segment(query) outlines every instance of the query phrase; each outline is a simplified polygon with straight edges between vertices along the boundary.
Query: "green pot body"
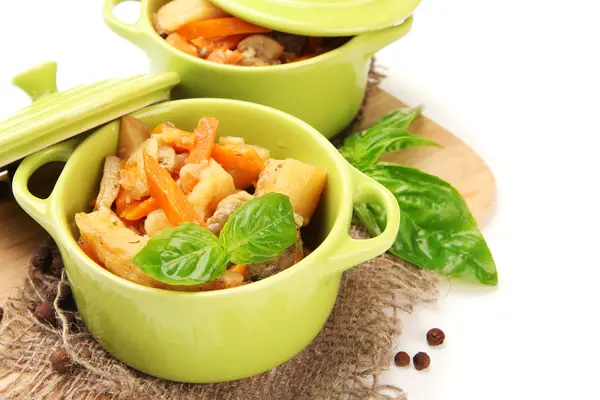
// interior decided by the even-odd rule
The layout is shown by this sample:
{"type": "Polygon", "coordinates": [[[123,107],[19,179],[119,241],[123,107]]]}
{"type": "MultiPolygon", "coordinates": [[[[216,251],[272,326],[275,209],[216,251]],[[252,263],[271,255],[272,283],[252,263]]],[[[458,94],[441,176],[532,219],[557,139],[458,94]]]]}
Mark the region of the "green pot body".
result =
{"type": "Polygon", "coordinates": [[[312,59],[284,65],[264,67],[248,67],[217,64],[193,57],[171,47],[155,31],[152,24],[152,15],[166,0],[142,0],[140,18],[136,24],[126,24],[118,20],[112,13],[113,6],[123,0],[106,0],[105,19],[110,28],[145,51],[149,57],[152,73],[172,71],[180,75],[181,83],[173,92],[174,98],[191,98],[204,97],[237,99],[269,106],[291,114],[310,124],[328,138],[333,136],[349,126],[357,114],[364,99],[371,57],[376,51],[397,40],[409,32],[412,25],[412,16],[400,25],[372,32],[360,34],[341,47],[312,59]]]}
{"type": "Polygon", "coordinates": [[[151,127],[168,119],[183,129],[191,130],[202,116],[216,117],[220,121],[219,136],[243,136],[247,142],[268,148],[274,158],[294,158],[324,168],[328,175],[327,185],[316,214],[304,237],[316,250],[298,264],[272,277],[241,287],[212,292],[190,293],[174,292],[140,286],[115,276],[89,259],[77,245],[78,232],[73,220],[76,213],[89,210],[89,203],[97,194],[104,157],[115,154],[119,130],[119,121],[111,122],[85,137],[60,143],[30,156],[21,163],[13,181],[13,192],[19,204],[51,234],[59,246],[79,311],[88,329],[104,348],[127,365],[153,376],[176,381],[203,383],[236,380],[264,372],[292,358],[313,340],[325,323],[335,303],[343,271],[382,253],[390,247],[397,233],[400,219],[398,206],[393,196],[385,188],[350,166],[324,137],[304,122],[277,110],[246,102],[218,99],[191,99],[162,103],[132,114],[151,127]],[[388,228],[379,237],[358,241],[347,236],[354,203],[366,201],[382,204],[388,216],[388,228]],[[39,199],[29,192],[27,186],[30,176],[43,165],[53,161],[67,161],[52,194],[46,199],[39,199]]]}

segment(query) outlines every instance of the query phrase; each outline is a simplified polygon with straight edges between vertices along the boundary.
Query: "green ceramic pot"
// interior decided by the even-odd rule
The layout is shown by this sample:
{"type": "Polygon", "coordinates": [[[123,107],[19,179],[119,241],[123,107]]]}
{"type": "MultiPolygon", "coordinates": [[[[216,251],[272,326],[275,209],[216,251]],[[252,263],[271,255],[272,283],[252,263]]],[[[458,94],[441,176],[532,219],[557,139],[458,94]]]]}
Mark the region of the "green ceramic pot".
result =
{"type": "Polygon", "coordinates": [[[360,34],[341,47],[309,60],[276,66],[258,67],[248,67],[217,64],[193,57],[171,47],[154,30],[151,20],[153,12],[166,2],[165,0],[141,0],[141,15],[136,24],[126,24],[117,19],[112,12],[114,5],[124,0],[105,0],[104,18],[110,28],[118,34],[143,49],[149,57],[152,73],[171,71],[179,74],[182,83],[172,91],[174,98],[192,98],[199,97],[228,98],[248,101],[273,107],[291,114],[307,122],[328,138],[340,132],[352,122],[360,108],[365,94],[370,60],[374,53],[408,33],[412,25],[412,16],[400,25],[376,31],[360,34]]]}
{"type": "Polygon", "coordinates": [[[212,99],[190,99],[164,103],[146,108],[133,114],[151,127],[167,119],[182,128],[192,130],[201,116],[215,116],[220,121],[219,134],[241,136],[249,143],[268,148],[276,159],[290,157],[324,168],[328,174],[328,182],[318,209],[304,237],[314,239],[315,251],[298,264],[272,277],[241,287],[212,292],[182,293],[144,287],[117,277],[90,260],[77,245],[78,234],[74,222],[75,213],[89,210],[89,203],[97,194],[104,157],[116,153],[119,128],[119,121],[109,123],[82,140],[78,138],[58,144],[27,157],[21,164],[13,179],[13,192],[20,205],[51,234],[59,246],[81,316],[92,334],[110,353],[131,367],[157,377],[182,382],[220,382],[248,377],[268,370],[292,358],[313,340],[325,323],[335,302],[343,271],[385,252],[396,238],[400,219],[397,201],[385,188],[350,166],[327,140],[309,125],[280,111],[255,104],[232,100],[212,99]],[[353,203],[374,202],[384,207],[388,217],[388,226],[382,235],[368,240],[353,240],[347,234],[351,221],[353,203]],[[46,200],[35,197],[28,190],[28,180],[39,167],[53,161],[67,161],[52,193],[46,200]]]}

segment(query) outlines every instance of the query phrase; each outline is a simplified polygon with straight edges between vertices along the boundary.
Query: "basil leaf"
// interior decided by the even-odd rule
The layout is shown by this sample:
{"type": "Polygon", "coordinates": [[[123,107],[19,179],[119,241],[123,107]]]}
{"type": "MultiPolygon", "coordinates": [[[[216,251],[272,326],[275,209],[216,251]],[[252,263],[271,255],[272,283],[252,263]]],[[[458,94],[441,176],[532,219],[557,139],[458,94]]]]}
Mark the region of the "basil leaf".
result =
{"type": "Polygon", "coordinates": [[[188,285],[208,282],[218,278],[225,272],[229,256],[220,242],[218,237],[206,229],[194,223],[185,223],[173,228],[166,229],[149,240],[145,247],[133,258],[133,263],[138,266],[148,275],[162,282],[169,284],[188,285]]]}
{"type": "Polygon", "coordinates": [[[260,263],[274,259],[295,243],[297,234],[292,205],[288,197],[279,193],[268,193],[248,201],[233,213],[221,231],[220,237],[226,249],[231,255],[231,261],[238,264],[260,263]]]}
{"type": "Polygon", "coordinates": [[[373,125],[368,129],[379,129],[384,128],[391,127],[399,129],[407,129],[410,125],[420,114],[422,110],[422,105],[411,108],[403,108],[392,111],[382,117],[373,125]]]}
{"type": "MultiPolygon", "coordinates": [[[[394,164],[380,163],[365,171],[368,175],[385,186],[395,195],[401,210],[400,231],[390,251],[394,255],[426,269],[435,270],[444,275],[451,276],[458,276],[469,279],[474,277],[483,284],[496,285],[498,280],[496,267],[491,253],[465,201],[455,188],[446,182],[413,168],[394,164]]],[[[359,219],[366,222],[366,227],[372,234],[380,232],[385,228],[385,212],[379,205],[357,205],[359,219]]]]}
{"type": "Polygon", "coordinates": [[[414,147],[427,146],[434,146],[441,147],[440,145],[424,137],[412,134],[406,131],[408,127],[420,114],[422,106],[411,108],[405,108],[396,110],[389,113],[380,118],[373,126],[362,132],[354,134],[348,137],[339,151],[350,163],[361,171],[375,164],[382,155],[386,153],[414,147]]]}
{"type": "Polygon", "coordinates": [[[351,136],[344,142],[344,146],[340,150],[341,154],[354,166],[362,171],[375,164],[384,153],[396,151],[415,147],[428,146],[442,147],[439,144],[421,136],[414,135],[402,129],[392,128],[387,127],[379,129],[370,129],[362,133],[351,136]]]}

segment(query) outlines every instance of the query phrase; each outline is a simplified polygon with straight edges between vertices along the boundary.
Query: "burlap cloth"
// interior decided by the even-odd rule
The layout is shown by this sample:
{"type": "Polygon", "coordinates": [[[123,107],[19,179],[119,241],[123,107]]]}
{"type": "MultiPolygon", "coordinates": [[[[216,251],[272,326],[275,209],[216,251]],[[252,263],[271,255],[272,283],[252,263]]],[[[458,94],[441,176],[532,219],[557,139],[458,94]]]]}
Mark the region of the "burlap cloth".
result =
{"type": "MultiPolygon", "coordinates": [[[[169,399],[245,400],[406,399],[406,395],[400,387],[380,384],[378,377],[390,367],[396,340],[401,332],[400,316],[403,312],[410,313],[418,303],[434,301],[438,297],[437,277],[387,254],[345,272],[336,304],[328,321],[320,334],[300,355],[280,366],[261,375],[235,382],[202,385],[180,384],[153,378],[129,368],[106,353],[87,331],[73,306],[60,256],[51,243],[41,250],[52,259],[40,260],[39,254],[31,265],[27,279],[2,306],[4,311],[0,329],[0,380],[11,376],[12,384],[0,394],[1,399],[169,399]],[[73,360],[74,367],[67,373],[57,373],[50,362],[51,353],[63,347],[73,360]],[[53,302],[57,310],[57,320],[53,325],[39,321],[34,314],[35,305],[43,300],[53,302]]],[[[371,69],[369,88],[377,85],[382,76],[371,69]]],[[[353,227],[350,234],[355,237],[366,237],[365,233],[353,227]]]]}

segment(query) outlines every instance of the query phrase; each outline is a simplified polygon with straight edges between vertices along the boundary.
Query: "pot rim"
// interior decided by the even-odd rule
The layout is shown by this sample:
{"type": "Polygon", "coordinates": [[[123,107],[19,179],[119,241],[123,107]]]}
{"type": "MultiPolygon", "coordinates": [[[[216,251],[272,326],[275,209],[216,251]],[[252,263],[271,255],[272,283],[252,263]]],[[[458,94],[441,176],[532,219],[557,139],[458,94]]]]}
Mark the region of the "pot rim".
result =
{"type": "MultiPolygon", "coordinates": [[[[342,156],[328,140],[308,124],[290,115],[275,109],[249,102],[226,99],[194,99],[170,101],[150,106],[131,114],[141,116],[147,113],[168,113],[168,109],[160,110],[176,105],[194,103],[200,107],[205,103],[221,104],[231,107],[254,107],[258,112],[271,114],[270,118],[276,117],[301,127],[304,132],[315,140],[317,145],[327,150],[341,176],[343,190],[335,194],[342,199],[340,210],[327,236],[315,250],[300,262],[285,270],[262,280],[246,285],[221,290],[192,292],[185,292],[144,286],[119,277],[96,263],[87,256],[80,247],[70,226],[73,222],[64,215],[62,189],[69,184],[66,180],[70,170],[85,162],[86,145],[92,138],[102,134],[101,132],[120,121],[113,121],[89,135],[77,147],[67,161],[50,197],[48,206],[49,224],[54,230],[53,235],[57,244],[62,245],[79,267],[107,279],[113,284],[139,293],[152,294],[162,296],[176,296],[212,298],[223,296],[240,295],[257,290],[262,290],[285,279],[290,279],[295,275],[308,272],[320,260],[326,260],[337,251],[336,246],[341,235],[348,235],[353,206],[352,180],[350,167],[342,156]]],[[[322,273],[315,273],[315,278],[329,276],[342,271],[333,267],[322,273]]]]}

